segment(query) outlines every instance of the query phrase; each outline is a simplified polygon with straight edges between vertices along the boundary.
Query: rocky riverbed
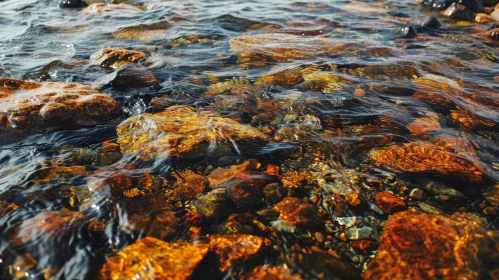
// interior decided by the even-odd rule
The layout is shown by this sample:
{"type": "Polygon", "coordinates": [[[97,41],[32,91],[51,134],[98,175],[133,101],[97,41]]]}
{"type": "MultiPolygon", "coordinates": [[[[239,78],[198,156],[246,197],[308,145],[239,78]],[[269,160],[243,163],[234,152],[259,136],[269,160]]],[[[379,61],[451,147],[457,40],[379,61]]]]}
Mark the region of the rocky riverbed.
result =
{"type": "Polygon", "coordinates": [[[474,279],[499,279],[499,0],[264,1],[62,0],[0,0],[0,279],[474,279]]]}

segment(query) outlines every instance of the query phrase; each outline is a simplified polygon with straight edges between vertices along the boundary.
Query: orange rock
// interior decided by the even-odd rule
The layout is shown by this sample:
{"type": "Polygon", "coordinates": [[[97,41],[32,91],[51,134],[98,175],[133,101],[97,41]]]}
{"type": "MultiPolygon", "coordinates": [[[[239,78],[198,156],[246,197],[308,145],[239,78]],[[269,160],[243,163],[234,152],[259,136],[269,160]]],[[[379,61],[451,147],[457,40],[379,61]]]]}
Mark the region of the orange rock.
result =
{"type": "Polygon", "coordinates": [[[408,143],[402,146],[391,146],[387,148],[377,149],[373,149],[370,154],[370,158],[374,161],[377,166],[386,166],[408,172],[434,172],[448,176],[456,176],[462,179],[472,182],[480,182],[483,178],[483,172],[478,169],[472,161],[459,157],[454,154],[444,150],[441,148],[428,143],[408,143]]]}
{"type": "Polygon", "coordinates": [[[283,220],[291,224],[299,227],[308,228],[314,228],[320,226],[322,223],[323,225],[322,216],[314,205],[309,204],[298,198],[292,197],[287,197],[280,202],[274,206],[274,210],[278,211],[280,213],[279,220],[283,220]]]}
{"type": "Polygon", "coordinates": [[[259,266],[253,269],[253,271],[246,273],[241,276],[241,280],[300,280],[304,279],[298,274],[291,271],[288,267],[284,265],[274,266],[262,265],[264,266],[259,266]]]}
{"type": "Polygon", "coordinates": [[[442,129],[439,122],[435,119],[427,117],[422,117],[424,118],[418,118],[408,125],[407,126],[407,127],[411,132],[414,136],[420,136],[428,133],[429,132],[438,131],[442,129]]]}
{"type": "Polygon", "coordinates": [[[148,40],[156,38],[166,36],[166,30],[170,28],[171,24],[166,21],[162,21],[157,23],[149,24],[140,24],[140,25],[121,28],[114,32],[112,32],[112,36],[117,39],[131,39],[148,40]]]}
{"type": "Polygon", "coordinates": [[[242,234],[240,235],[216,235],[210,236],[209,241],[210,251],[215,253],[218,257],[220,262],[220,271],[224,273],[240,265],[248,264],[257,260],[270,244],[270,241],[264,238],[256,236],[242,234]]]}
{"type": "Polygon", "coordinates": [[[107,48],[93,54],[90,58],[94,64],[98,65],[105,68],[111,68],[115,69],[119,68],[124,65],[136,63],[140,63],[146,61],[148,57],[145,53],[137,51],[129,50],[122,48],[107,48]]]}
{"type": "Polygon", "coordinates": [[[8,202],[0,202],[0,218],[4,217],[6,215],[11,212],[12,212],[18,209],[19,207],[15,204],[8,202]]]}
{"type": "Polygon", "coordinates": [[[108,259],[101,270],[100,275],[102,280],[133,279],[166,279],[179,280],[190,279],[194,277],[196,268],[205,257],[208,252],[208,245],[200,244],[195,245],[190,243],[169,243],[150,237],[146,237],[126,247],[115,256],[108,259]]]}
{"type": "Polygon", "coordinates": [[[59,240],[63,240],[64,237],[68,237],[85,221],[85,217],[81,214],[77,212],[73,212],[63,207],[60,211],[46,211],[22,222],[20,226],[17,238],[24,243],[34,240],[38,240],[42,235],[44,240],[48,239],[59,240]]]}
{"type": "Polygon", "coordinates": [[[208,111],[200,111],[183,106],[173,106],[160,113],[154,114],[147,113],[129,118],[120,124],[117,129],[118,141],[123,153],[128,154],[139,152],[139,158],[149,160],[160,156],[187,157],[193,158],[206,156],[212,154],[222,154],[231,153],[233,147],[243,150],[247,147],[260,145],[266,142],[267,136],[252,126],[239,123],[231,119],[219,117],[216,113],[208,111]]]}
{"type": "Polygon", "coordinates": [[[490,236],[478,217],[471,214],[455,214],[450,216],[426,214],[411,210],[392,215],[387,222],[380,240],[380,245],[375,257],[369,264],[363,275],[364,279],[452,279],[480,279],[483,273],[482,269],[484,260],[491,256],[492,252],[497,252],[497,244],[488,238],[490,236]]]}
{"type": "Polygon", "coordinates": [[[97,89],[87,85],[62,83],[56,82],[38,83],[20,80],[5,78],[0,78],[0,128],[14,128],[53,124],[68,125],[71,123],[82,123],[109,119],[120,111],[117,102],[112,98],[107,95],[103,94],[97,89]]]}
{"type": "Polygon", "coordinates": [[[401,199],[389,193],[383,192],[376,194],[376,205],[386,213],[389,214],[393,214],[397,212],[403,211],[406,207],[406,206],[405,202],[401,199]]]}

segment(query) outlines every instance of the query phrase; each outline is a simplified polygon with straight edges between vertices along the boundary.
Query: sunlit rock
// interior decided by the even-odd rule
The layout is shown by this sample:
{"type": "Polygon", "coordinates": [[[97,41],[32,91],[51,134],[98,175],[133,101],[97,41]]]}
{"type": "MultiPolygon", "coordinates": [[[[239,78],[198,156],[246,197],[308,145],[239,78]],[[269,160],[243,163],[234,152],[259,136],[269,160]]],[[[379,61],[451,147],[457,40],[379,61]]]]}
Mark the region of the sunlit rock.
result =
{"type": "Polygon", "coordinates": [[[478,182],[482,181],[484,174],[477,168],[473,162],[464,158],[459,157],[452,153],[444,150],[436,146],[426,143],[409,143],[404,145],[391,146],[386,148],[372,150],[369,156],[374,161],[377,166],[384,166],[408,172],[434,172],[441,175],[458,177],[458,178],[472,182],[478,182]]]}
{"type": "Polygon", "coordinates": [[[82,13],[87,14],[91,14],[116,13],[136,13],[145,11],[146,9],[142,7],[128,4],[120,3],[121,4],[103,3],[93,3],[81,11],[82,13]]]}
{"type": "Polygon", "coordinates": [[[101,270],[100,275],[102,279],[170,279],[175,280],[190,279],[196,275],[196,269],[208,252],[208,245],[185,243],[181,242],[177,243],[168,243],[154,238],[146,237],[125,248],[116,255],[108,259],[101,270]]]}
{"type": "Polygon", "coordinates": [[[298,274],[291,271],[287,266],[283,265],[276,266],[262,265],[264,266],[259,266],[255,268],[251,271],[242,275],[241,278],[243,280],[300,280],[304,279],[298,274]]]}
{"type": "Polygon", "coordinates": [[[144,53],[139,51],[128,50],[123,48],[107,48],[93,54],[90,58],[93,63],[100,66],[104,68],[110,68],[117,69],[127,64],[141,63],[147,60],[148,56],[144,53]]]}
{"type": "Polygon", "coordinates": [[[407,127],[411,133],[415,136],[421,136],[431,132],[439,131],[442,129],[439,122],[436,119],[428,117],[421,117],[423,118],[418,118],[414,120],[414,121],[407,125],[407,127]]]}
{"type": "Polygon", "coordinates": [[[279,220],[282,220],[299,227],[308,228],[314,228],[318,227],[323,223],[322,216],[314,205],[309,204],[298,198],[292,197],[287,197],[280,202],[274,206],[274,209],[280,213],[279,220]]]}
{"type": "Polygon", "coordinates": [[[220,117],[216,113],[208,111],[202,111],[182,106],[173,106],[160,113],[154,114],[148,113],[129,118],[120,124],[117,129],[119,143],[124,154],[129,154],[138,152],[141,159],[148,160],[162,156],[166,156],[190,158],[203,157],[210,155],[231,153],[233,149],[244,153],[247,147],[255,147],[267,141],[267,136],[255,128],[229,119],[220,117]]]}
{"type": "Polygon", "coordinates": [[[171,24],[166,21],[162,21],[151,24],[142,24],[135,26],[124,27],[112,32],[112,36],[117,39],[128,39],[149,40],[166,36],[166,30],[170,28],[171,24]]]}
{"type": "Polygon", "coordinates": [[[383,211],[384,212],[388,214],[392,214],[403,210],[407,207],[406,206],[405,202],[401,199],[397,197],[392,194],[385,192],[381,192],[376,194],[376,205],[380,207],[383,211]]]}
{"type": "Polygon", "coordinates": [[[243,78],[234,78],[224,82],[220,82],[210,85],[207,90],[204,94],[209,96],[213,96],[225,94],[236,95],[244,94],[248,90],[252,87],[247,80],[243,78]]]}
{"type": "Polygon", "coordinates": [[[109,96],[101,93],[98,89],[85,85],[54,82],[38,83],[6,78],[0,78],[0,128],[21,128],[54,125],[63,125],[103,121],[111,118],[119,113],[119,108],[117,102],[109,96]]]}
{"type": "Polygon", "coordinates": [[[449,216],[434,214],[426,214],[412,210],[391,215],[381,237],[379,248],[374,259],[369,262],[367,270],[363,274],[363,279],[427,279],[431,278],[446,279],[480,279],[484,274],[483,269],[486,263],[497,260],[497,243],[490,238],[491,234],[484,226],[477,216],[470,214],[454,214],[449,216]]]}
{"type": "Polygon", "coordinates": [[[209,241],[210,251],[214,252],[219,259],[220,265],[219,269],[222,273],[226,273],[230,270],[240,266],[249,265],[254,262],[258,261],[261,256],[270,245],[270,241],[261,237],[250,235],[240,234],[242,235],[213,235],[209,237],[209,241]]]}

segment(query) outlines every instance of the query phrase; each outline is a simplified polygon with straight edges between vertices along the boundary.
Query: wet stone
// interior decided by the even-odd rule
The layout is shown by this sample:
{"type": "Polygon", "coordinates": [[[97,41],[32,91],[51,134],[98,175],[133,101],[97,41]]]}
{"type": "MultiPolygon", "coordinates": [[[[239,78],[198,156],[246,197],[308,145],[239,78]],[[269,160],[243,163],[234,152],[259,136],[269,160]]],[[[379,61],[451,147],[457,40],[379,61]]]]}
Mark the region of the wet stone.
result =
{"type": "Polygon", "coordinates": [[[190,279],[196,275],[196,269],[209,251],[209,245],[185,243],[181,242],[175,243],[169,243],[150,237],[146,237],[126,247],[115,256],[108,259],[101,270],[100,275],[102,279],[170,279],[175,280],[190,279]]]}
{"type": "Polygon", "coordinates": [[[294,225],[286,221],[282,220],[276,220],[278,221],[271,222],[272,227],[277,231],[279,232],[288,233],[295,233],[297,229],[298,228],[294,225]]]}
{"type": "Polygon", "coordinates": [[[166,35],[166,30],[172,27],[170,23],[166,21],[157,22],[152,24],[141,24],[136,26],[132,26],[121,28],[113,32],[112,31],[112,36],[117,39],[129,39],[148,40],[162,37],[166,35]]]}
{"type": "Polygon", "coordinates": [[[140,87],[155,87],[159,85],[159,83],[152,72],[144,67],[137,65],[129,64],[125,64],[112,73],[108,74],[102,78],[98,81],[102,85],[110,85],[114,87],[125,89],[127,88],[140,87]]]}
{"type": "Polygon", "coordinates": [[[482,268],[484,268],[485,262],[492,261],[491,252],[497,250],[497,244],[488,237],[487,229],[474,214],[456,214],[448,216],[433,214],[426,214],[416,211],[404,211],[389,217],[380,240],[380,246],[374,259],[369,262],[367,270],[363,274],[363,279],[403,279],[409,277],[415,279],[437,278],[444,279],[479,279],[483,274],[482,268]]]}
{"type": "Polygon", "coordinates": [[[0,128],[34,128],[40,126],[57,125],[64,126],[70,123],[76,124],[88,122],[95,122],[107,120],[115,116],[119,113],[119,107],[116,101],[109,96],[101,93],[98,89],[85,85],[54,82],[38,83],[20,80],[5,78],[0,79],[0,128]]]}
{"type": "Polygon", "coordinates": [[[83,11],[82,9],[82,13],[87,14],[98,14],[115,12],[116,13],[137,13],[145,11],[146,10],[142,7],[136,6],[128,4],[121,3],[117,4],[109,3],[94,3],[86,7],[83,11]]]}
{"type": "Polygon", "coordinates": [[[252,208],[259,205],[262,201],[262,194],[260,190],[257,186],[253,186],[244,181],[242,181],[231,185],[227,188],[227,192],[228,196],[238,207],[243,208],[252,208]]]}
{"type": "Polygon", "coordinates": [[[436,146],[425,143],[409,143],[402,146],[393,146],[382,149],[374,149],[370,154],[370,158],[379,166],[387,166],[404,171],[411,172],[434,172],[446,176],[454,176],[470,182],[480,182],[483,178],[483,173],[475,166],[473,162],[457,156],[436,146]]]}
{"type": "Polygon", "coordinates": [[[449,198],[446,200],[465,200],[466,196],[461,192],[455,189],[449,187],[442,183],[441,183],[434,181],[425,181],[421,182],[422,187],[427,191],[435,195],[446,197],[449,198]]]}
{"type": "Polygon", "coordinates": [[[280,213],[279,219],[287,222],[291,224],[299,227],[308,228],[315,228],[321,226],[323,222],[321,218],[322,216],[314,205],[307,203],[300,199],[292,197],[288,197],[283,200],[274,206],[274,209],[280,213]]]}
{"type": "Polygon", "coordinates": [[[483,190],[481,192],[483,196],[491,205],[495,207],[499,207],[499,184],[494,185],[494,186],[486,188],[483,190]]]}
{"type": "Polygon", "coordinates": [[[376,194],[376,204],[387,214],[393,214],[397,212],[403,211],[406,207],[406,206],[405,202],[401,199],[397,197],[392,194],[384,192],[381,192],[376,194]]]}
{"type": "Polygon", "coordinates": [[[227,190],[224,188],[219,188],[211,191],[205,194],[201,194],[197,195],[191,205],[192,209],[196,212],[202,215],[206,220],[212,220],[223,217],[227,217],[230,213],[232,207],[231,202],[227,195],[227,190]]]}
{"type": "Polygon", "coordinates": [[[210,251],[215,253],[219,259],[220,265],[219,269],[222,273],[226,273],[231,270],[250,265],[255,262],[259,261],[261,256],[270,244],[270,241],[261,237],[250,235],[240,234],[242,235],[213,235],[209,237],[209,243],[210,251]]]}
{"type": "Polygon", "coordinates": [[[357,217],[341,217],[336,219],[339,225],[346,226],[344,227],[349,228],[355,226],[357,222],[357,217]]]}
{"type": "Polygon", "coordinates": [[[373,229],[370,227],[369,227],[363,226],[365,227],[356,228],[358,227],[349,228],[345,229],[345,232],[349,240],[361,240],[370,239],[372,232],[373,234],[373,229]]]}
{"type": "Polygon", "coordinates": [[[104,68],[110,68],[117,69],[124,65],[141,63],[147,60],[148,56],[144,53],[139,51],[128,50],[123,48],[107,48],[93,54],[90,58],[93,64],[98,65],[104,68]]]}
{"type": "Polygon", "coordinates": [[[259,266],[255,268],[250,272],[246,273],[241,276],[241,280],[302,280],[303,278],[297,273],[293,273],[287,266],[283,265],[276,266],[262,265],[264,266],[259,266]]]}
{"type": "Polygon", "coordinates": [[[446,10],[442,12],[442,14],[452,18],[454,19],[465,20],[469,20],[471,21],[475,19],[476,15],[476,14],[465,6],[460,4],[453,3],[453,4],[449,6],[446,10]]]}
{"type": "Polygon", "coordinates": [[[434,9],[443,10],[447,8],[453,4],[460,4],[474,12],[484,12],[484,8],[482,2],[479,0],[417,0],[415,1],[419,3],[427,6],[434,9]]]}
{"type": "Polygon", "coordinates": [[[264,196],[267,203],[276,203],[282,200],[285,195],[284,188],[278,183],[271,183],[266,186],[263,191],[264,196]]]}
{"type": "Polygon", "coordinates": [[[59,7],[62,8],[75,8],[86,7],[87,5],[87,3],[83,0],[61,0],[59,3],[59,7]]]}
{"type": "Polygon", "coordinates": [[[256,147],[266,142],[267,136],[255,128],[229,119],[220,117],[216,113],[208,111],[201,111],[182,106],[173,106],[160,113],[154,114],[147,113],[127,119],[118,126],[117,131],[119,144],[123,153],[128,154],[139,152],[139,158],[148,160],[162,156],[166,156],[190,158],[204,157],[209,155],[226,154],[231,154],[233,148],[242,151],[256,147]]]}

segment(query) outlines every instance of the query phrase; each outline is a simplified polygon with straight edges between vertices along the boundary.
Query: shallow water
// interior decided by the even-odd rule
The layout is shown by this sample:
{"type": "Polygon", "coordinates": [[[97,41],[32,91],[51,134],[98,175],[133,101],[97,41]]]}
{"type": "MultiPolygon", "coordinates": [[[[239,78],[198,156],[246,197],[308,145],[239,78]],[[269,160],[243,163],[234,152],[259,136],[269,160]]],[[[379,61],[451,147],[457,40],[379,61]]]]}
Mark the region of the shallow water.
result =
{"type": "MultiPolygon", "coordinates": [[[[327,260],[297,257],[309,248],[345,261],[351,271],[362,272],[378,247],[354,251],[356,240],[379,242],[386,222],[392,213],[383,212],[376,201],[377,193],[390,192],[404,201],[404,210],[411,208],[434,215],[452,215],[456,212],[473,212],[492,236],[497,227],[497,193],[489,191],[499,183],[499,44],[479,36],[489,25],[453,21],[410,1],[276,1],[133,1],[125,1],[144,9],[113,10],[96,13],[78,9],[59,9],[58,1],[8,0],[0,3],[0,77],[38,81],[80,83],[95,86],[118,101],[122,112],[110,120],[74,125],[56,123],[50,126],[0,130],[0,203],[15,205],[15,210],[1,212],[0,278],[96,279],[106,259],[141,237],[151,236],[171,242],[206,242],[210,235],[231,232],[223,229],[230,214],[250,213],[265,229],[238,230],[230,233],[248,233],[269,239],[272,244],[256,261],[244,261],[217,275],[237,278],[261,264],[284,265],[304,279],[342,277],[355,278],[339,268],[333,274],[327,260]],[[238,164],[248,159],[256,159],[260,164],[246,180],[281,184],[283,195],[308,200],[323,217],[317,226],[294,224],[293,234],[277,228],[274,221],[261,212],[276,205],[260,191],[254,204],[236,201],[229,213],[218,213],[215,219],[191,220],[193,196],[168,202],[168,212],[177,216],[172,235],[151,230],[159,222],[151,196],[168,200],[175,183],[194,173],[206,176],[214,169],[238,164]],[[106,154],[106,145],[118,142],[117,126],[129,117],[160,112],[173,105],[183,105],[217,113],[221,116],[257,128],[268,137],[263,145],[230,139],[229,149],[217,150],[221,145],[216,141],[193,156],[166,154],[144,161],[144,153],[113,148],[106,154]],[[108,47],[121,47],[145,52],[149,57],[142,65],[153,73],[158,82],[154,87],[112,86],[113,71],[90,63],[90,55],[108,47]],[[412,18],[435,15],[442,24],[441,28],[424,32],[413,38],[402,38],[392,31],[405,27],[412,18]],[[337,218],[355,216],[364,221],[350,228],[370,228],[373,232],[366,238],[344,237],[345,227],[337,218]],[[376,151],[413,143],[432,156],[410,156],[419,152],[410,151],[400,156],[383,155],[376,157],[376,151]],[[135,197],[128,197],[128,192],[141,187],[141,178],[160,175],[167,183],[135,197]],[[168,21],[163,27],[137,35],[117,32],[123,28],[168,21]],[[66,208],[73,213],[65,220],[59,216],[45,227],[37,223],[41,215],[66,208]],[[286,183],[286,174],[309,170],[315,182],[286,183]],[[210,85],[227,81],[240,82],[241,91],[217,92],[210,85]],[[121,176],[131,179],[116,193],[115,187],[120,184],[109,179],[121,176]],[[324,169],[334,175],[334,184],[328,185],[324,169]],[[131,219],[132,215],[149,217],[146,223],[131,219]],[[271,166],[277,166],[285,178],[270,172],[271,166]],[[423,179],[446,186],[432,189],[423,179]],[[452,170],[452,161],[465,162],[452,170]],[[79,150],[88,153],[88,158],[78,157],[79,150]],[[413,196],[414,189],[421,190],[422,197],[413,196]]],[[[472,269],[480,278],[492,275],[495,259],[491,257],[472,269]]],[[[0,97],[0,109],[13,102],[0,97]]],[[[170,227],[167,223],[157,227],[164,231],[170,227]]],[[[199,123],[199,128],[210,125],[199,123]]]]}

